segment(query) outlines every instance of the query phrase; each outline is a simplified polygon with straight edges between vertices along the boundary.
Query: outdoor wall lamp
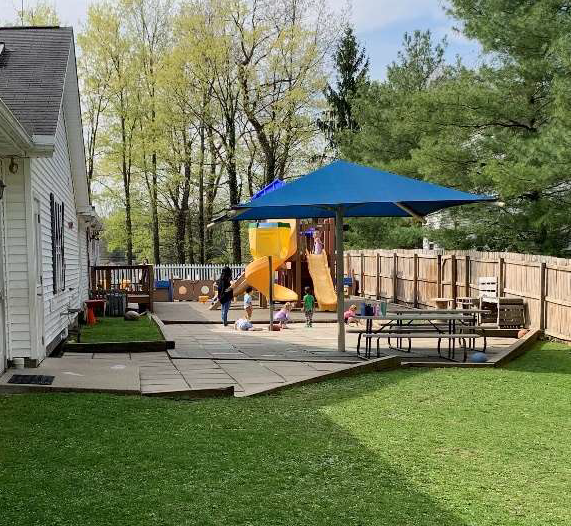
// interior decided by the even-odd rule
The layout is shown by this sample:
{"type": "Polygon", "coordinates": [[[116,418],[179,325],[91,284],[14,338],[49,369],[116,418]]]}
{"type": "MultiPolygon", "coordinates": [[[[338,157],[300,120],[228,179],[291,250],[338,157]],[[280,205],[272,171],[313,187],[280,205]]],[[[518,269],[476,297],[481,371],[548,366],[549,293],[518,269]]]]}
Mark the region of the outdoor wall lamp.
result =
{"type": "Polygon", "coordinates": [[[10,173],[15,174],[18,172],[18,165],[14,160],[12,157],[9,165],[8,168],[10,172],[10,173]]]}
{"type": "Polygon", "coordinates": [[[4,192],[4,190],[6,187],[5,183],[1,180],[0,181],[0,200],[2,200],[4,192]]]}

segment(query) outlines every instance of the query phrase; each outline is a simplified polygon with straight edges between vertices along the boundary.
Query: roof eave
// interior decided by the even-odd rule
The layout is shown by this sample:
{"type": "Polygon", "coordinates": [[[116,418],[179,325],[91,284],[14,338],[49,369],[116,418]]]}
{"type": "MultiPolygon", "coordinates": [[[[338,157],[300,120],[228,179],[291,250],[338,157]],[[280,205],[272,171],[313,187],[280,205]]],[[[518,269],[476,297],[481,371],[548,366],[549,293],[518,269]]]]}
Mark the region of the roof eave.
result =
{"type": "Polygon", "coordinates": [[[4,103],[0,99],[0,127],[5,135],[7,136],[19,154],[24,155],[28,150],[35,148],[32,139],[20,123],[4,103]]]}
{"type": "Polygon", "coordinates": [[[0,127],[5,135],[7,136],[14,147],[14,151],[9,153],[15,155],[19,155],[23,157],[47,157],[52,155],[54,151],[55,145],[54,137],[50,136],[30,136],[22,125],[16,118],[5,104],[0,99],[0,127]]]}

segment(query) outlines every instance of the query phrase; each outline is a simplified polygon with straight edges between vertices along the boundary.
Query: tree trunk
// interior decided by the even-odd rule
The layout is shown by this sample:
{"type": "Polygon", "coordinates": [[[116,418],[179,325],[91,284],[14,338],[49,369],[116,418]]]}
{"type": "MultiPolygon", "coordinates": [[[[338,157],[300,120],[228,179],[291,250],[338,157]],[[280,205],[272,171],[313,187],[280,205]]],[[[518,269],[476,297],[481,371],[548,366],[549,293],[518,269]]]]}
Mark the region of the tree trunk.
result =
{"type": "Polygon", "coordinates": [[[176,238],[175,242],[176,246],[177,262],[183,264],[181,263],[185,263],[186,259],[185,239],[187,223],[187,219],[188,213],[181,210],[178,210],[175,217],[176,234],[176,238]]]}
{"type": "Polygon", "coordinates": [[[131,211],[130,190],[128,184],[125,187],[125,220],[127,243],[126,252],[128,265],[133,265],[133,239],[132,226],[131,211]]]}
{"type": "Polygon", "coordinates": [[[125,224],[127,241],[126,239],[126,247],[127,265],[133,265],[133,238],[131,212],[130,189],[130,175],[127,163],[127,147],[126,124],[125,117],[121,116],[122,155],[122,170],[125,199],[125,224]]]}
{"type": "MultiPolygon", "coordinates": [[[[239,197],[236,161],[236,135],[235,122],[232,116],[227,116],[226,123],[226,128],[228,145],[227,160],[227,170],[230,201],[230,205],[235,207],[239,202],[239,197]]],[[[232,221],[232,241],[233,263],[238,264],[242,263],[241,250],[241,243],[240,226],[238,222],[232,221]]]]}
{"type": "Polygon", "coordinates": [[[156,152],[152,152],[152,171],[151,198],[152,235],[153,237],[153,257],[155,265],[160,265],[160,248],[159,225],[158,215],[157,198],[158,193],[157,184],[157,156],[156,152]]]}
{"type": "Polygon", "coordinates": [[[176,217],[176,247],[178,262],[184,264],[186,255],[185,244],[185,237],[189,212],[190,183],[191,181],[191,144],[187,139],[186,133],[183,132],[183,136],[185,152],[184,175],[182,198],[180,206],[177,206],[176,217]]]}
{"type": "MultiPolygon", "coordinates": [[[[213,218],[214,208],[214,202],[216,198],[220,176],[216,171],[217,162],[216,161],[217,157],[213,134],[212,130],[209,127],[208,132],[209,151],[210,163],[210,170],[208,180],[206,196],[205,213],[205,223],[210,223],[213,218]]],[[[211,230],[207,230],[205,240],[205,257],[206,261],[210,261],[213,256],[213,238],[211,230]]]]}
{"type": "Polygon", "coordinates": [[[204,265],[205,261],[205,255],[206,251],[205,242],[206,242],[205,235],[205,221],[204,198],[204,173],[205,151],[205,128],[202,123],[200,126],[200,145],[199,156],[198,189],[198,226],[199,248],[199,262],[204,265]]]}
{"type": "Polygon", "coordinates": [[[238,68],[238,76],[242,90],[243,104],[243,108],[247,118],[254,129],[263,153],[265,162],[265,185],[269,184],[274,180],[276,172],[276,150],[272,145],[264,126],[258,119],[254,113],[253,104],[250,99],[248,82],[244,64],[240,64],[238,68]]]}
{"type": "Polygon", "coordinates": [[[188,255],[188,263],[192,264],[195,263],[194,246],[194,240],[192,224],[192,216],[188,212],[187,217],[188,224],[187,225],[187,233],[188,255]]]}

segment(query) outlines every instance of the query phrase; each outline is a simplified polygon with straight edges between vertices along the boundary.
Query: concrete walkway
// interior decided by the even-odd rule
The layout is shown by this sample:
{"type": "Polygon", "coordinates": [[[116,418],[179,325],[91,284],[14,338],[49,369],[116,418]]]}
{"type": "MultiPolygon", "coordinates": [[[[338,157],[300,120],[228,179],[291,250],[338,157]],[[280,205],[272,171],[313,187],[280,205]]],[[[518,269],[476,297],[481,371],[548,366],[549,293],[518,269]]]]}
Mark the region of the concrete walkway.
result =
{"type": "Polygon", "coordinates": [[[206,396],[245,396],[267,392],[302,382],[330,378],[338,374],[355,373],[397,366],[398,362],[383,360],[356,364],[319,362],[219,360],[205,359],[172,359],[164,352],[136,353],[67,353],[61,358],[48,358],[36,369],[10,369],[0,379],[0,392],[9,393],[62,391],[67,392],[98,392],[120,394],[139,394],[151,396],[201,397],[206,396]],[[9,379],[15,374],[54,376],[52,385],[43,386],[10,384],[9,379]]]}

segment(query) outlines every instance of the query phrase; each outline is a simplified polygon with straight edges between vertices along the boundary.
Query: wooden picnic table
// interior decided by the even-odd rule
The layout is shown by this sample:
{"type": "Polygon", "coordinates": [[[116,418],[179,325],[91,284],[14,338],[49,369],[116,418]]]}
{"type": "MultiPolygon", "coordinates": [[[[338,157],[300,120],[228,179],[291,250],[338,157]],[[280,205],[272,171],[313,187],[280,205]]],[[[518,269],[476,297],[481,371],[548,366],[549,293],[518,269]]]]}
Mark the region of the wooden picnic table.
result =
{"type": "MultiPolygon", "coordinates": [[[[453,360],[455,356],[455,339],[462,339],[464,348],[464,360],[466,360],[466,352],[465,339],[470,340],[470,348],[475,347],[475,341],[476,335],[466,333],[465,338],[457,330],[458,323],[464,327],[476,327],[478,311],[474,310],[444,310],[429,309],[422,311],[410,310],[397,313],[389,311],[386,315],[363,316],[354,316],[358,320],[365,320],[366,324],[365,331],[359,333],[357,348],[357,354],[360,354],[361,337],[365,336],[365,357],[369,358],[371,354],[371,335],[380,335],[384,331],[388,340],[389,347],[391,347],[390,336],[397,340],[398,350],[405,351],[400,346],[403,339],[408,339],[408,352],[410,352],[412,337],[433,337],[438,338],[438,351],[440,356],[440,339],[448,339],[448,358],[453,360]],[[427,322],[423,326],[429,328],[429,334],[424,334],[413,330],[419,326],[414,324],[415,321],[427,322]],[[379,329],[373,331],[373,321],[383,322],[379,329]]],[[[377,340],[377,355],[379,352],[379,336],[377,340]]],[[[485,335],[484,337],[484,353],[485,351],[485,335]]]]}

